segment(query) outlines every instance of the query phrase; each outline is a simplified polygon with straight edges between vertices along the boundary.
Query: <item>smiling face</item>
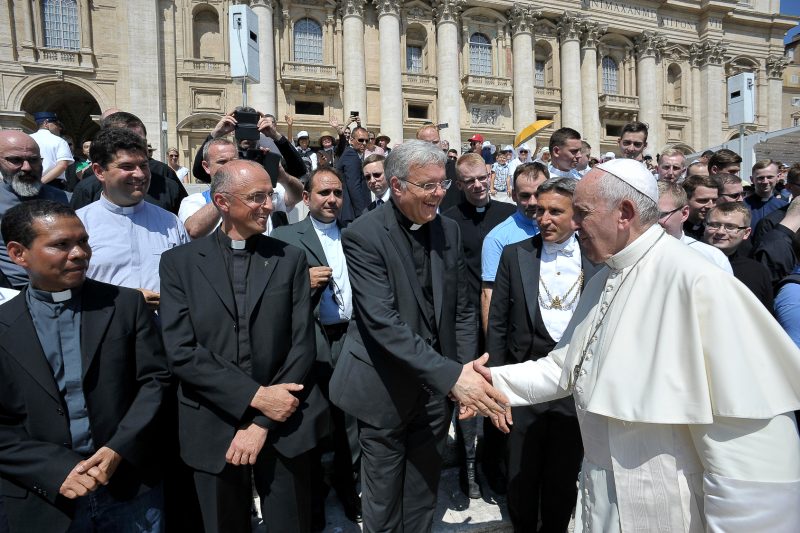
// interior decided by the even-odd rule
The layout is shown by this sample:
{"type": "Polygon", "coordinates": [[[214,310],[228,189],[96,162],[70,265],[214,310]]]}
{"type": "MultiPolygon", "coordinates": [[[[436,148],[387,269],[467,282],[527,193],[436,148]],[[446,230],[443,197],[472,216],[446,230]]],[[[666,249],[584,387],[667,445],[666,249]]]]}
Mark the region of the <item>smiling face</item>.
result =
{"type": "Polygon", "coordinates": [[[106,168],[96,163],[92,165],[94,172],[98,179],[103,185],[104,194],[108,200],[116,205],[124,207],[135,205],[142,201],[146,195],[150,185],[151,176],[146,153],[121,149],[116,152],[106,168]]]}
{"type": "Polygon", "coordinates": [[[658,165],[658,180],[662,181],[675,182],[680,179],[685,169],[685,157],[677,154],[676,155],[666,156],[662,156],[658,165]]]}
{"type": "Polygon", "coordinates": [[[225,231],[232,239],[243,240],[251,236],[265,231],[268,219],[273,209],[272,197],[273,189],[268,173],[261,166],[247,161],[235,160],[223,166],[224,171],[233,173],[225,189],[215,192],[212,200],[221,212],[225,231]]]}
{"type": "Polygon", "coordinates": [[[457,167],[458,178],[456,181],[460,190],[462,190],[467,201],[471,204],[478,207],[486,205],[489,201],[489,176],[486,171],[486,165],[479,163],[478,164],[467,162],[457,167]]]}
{"type": "Polygon", "coordinates": [[[432,164],[423,166],[412,165],[409,169],[407,183],[402,183],[400,179],[395,176],[391,176],[390,185],[392,189],[392,195],[397,206],[408,219],[417,224],[423,224],[433,220],[436,216],[438,207],[444,197],[446,191],[440,186],[430,193],[423,190],[422,186],[428,183],[435,183],[440,184],[444,181],[446,176],[444,166],[432,164]]]}
{"type": "Polygon", "coordinates": [[[623,158],[641,160],[643,156],[643,152],[647,145],[646,139],[647,135],[643,130],[639,132],[626,132],[619,138],[618,142],[623,158]]]}
{"type": "Polygon", "coordinates": [[[31,227],[36,236],[27,248],[15,240],[8,243],[9,257],[18,265],[26,269],[33,287],[46,291],[55,292],[78,287],[84,282],[92,252],[88,242],[88,235],[79,218],[72,216],[46,216],[35,219],[31,227]]]}
{"type": "Polygon", "coordinates": [[[714,209],[708,216],[704,236],[704,240],[709,244],[723,251],[727,255],[732,255],[744,240],[748,239],[752,230],[746,223],[743,214],[736,212],[730,212],[724,213],[714,209]],[[720,225],[716,228],[710,227],[720,225]]]}
{"type": "Polygon", "coordinates": [[[718,198],[718,190],[711,187],[697,186],[688,201],[688,204],[690,209],[688,218],[691,222],[696,224],[701,222],[705,219],[707,212],[715,206],[718,198]]]}
{"type": "Polygon", "coordinates": [[[538,187],[548,179],[544,173],[536,172],[527,172],[529,173],[518,175],[512,191],[512,199],[516,202],[518,212],[530,219],[534,219],[536,215],[537,205],[537,200],[535,194],[538,187]]]}
{"type": "Polygon", "coordinates": [[[764,199],[768,199],[772,194],[776,185],[778,176],[778,167],[774,164],[770,164],[764,168],[757,170],[753,173],[752,180],[755,192],[758,196],[764,199]]]}
{"type": "Polygon", "coordinates": [[[564,243],[572,235],[575,229],[573,218],[572,196],[553,190],[537,195],[536,219],[544,242],[564,243]]]}

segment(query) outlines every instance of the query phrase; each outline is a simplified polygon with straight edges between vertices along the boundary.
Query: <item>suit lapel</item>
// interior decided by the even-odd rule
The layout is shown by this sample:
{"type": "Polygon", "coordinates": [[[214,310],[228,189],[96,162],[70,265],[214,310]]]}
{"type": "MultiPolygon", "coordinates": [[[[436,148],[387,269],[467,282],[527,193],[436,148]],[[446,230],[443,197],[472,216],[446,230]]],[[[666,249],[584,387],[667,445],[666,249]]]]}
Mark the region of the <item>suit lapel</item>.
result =
{"type": "Polygon", "coordinates": [[[61,398],[50,366],[41,347],[33,322],[27,307],[23,290],[21,294],[4,305],[4,310],[7,310],[10,318],[6,332],[0,339],[0,346],[8,352],[54,400],[61,403],[61,398]]]}
{"type": "Polygon", "coordinates": [[[310,216],[299,223],[297,230],[300,242],[304,245],[321,266],[329,266],[320,241],[311,221],[310,216]]]}
{"type": "Polygon", "coordinates": [[[101,307],[94,304],[89,296],[91,280],[87,280],[82,294],[81,313],[81,341],[82,367],[82,378],[85,376],[93,361],[98,351],[99,347],[114,313],[114,304],[101,307]]]}
{"type": "Polygon", "coordinates": [[[198,256],[196,263],[199,269],[213,291],[221,301],[229,313],[232,318],[236,318],[234,298],[227,274],[227,267],[218,246],[216,236],[199,241],[203,243],[197,252],[198,256]]]}
{"type": "Polygon", "coordinates": [[[539,307],[538,303],[539,291],[540,264],[541,252],[541,241],[533,240],[533,250],[529,250],[522,246],[517,246],[517,254],[518,262],[526,304],[531,324],[535,325],[537,316],[539,313],[539,307]]]}
{"type": "Polygon", "coordinates": [[[444,236],[440,216],[430,222],[430,232],[431,250],[430,254],[433,298],[436,324],[441,325],[441,315],[443,304],[443,282],[445,273],[443,257],[444,236]]]}
{"type": "Polygon", "coordinates": [[[263,294],[280,258],[274,254],[271,241],[266,238],[262,238],[259,242],[255,253],[252,255],[248,273],[246,303],[249,314],[256,308],[256,304],[263,294]]]}
{"type": "Polygon", "coordinates": [[[383,210],[385,225],[389,238],[394,248],[401,260],[402,265],[420,309],[425,310],[424,298],[422,292],[422,288],[416,274],[416,268],[413,259],[410,254],[409,246],[402,234],[402,229],[397,222],[393,208],[388,208],[383,210]]]}

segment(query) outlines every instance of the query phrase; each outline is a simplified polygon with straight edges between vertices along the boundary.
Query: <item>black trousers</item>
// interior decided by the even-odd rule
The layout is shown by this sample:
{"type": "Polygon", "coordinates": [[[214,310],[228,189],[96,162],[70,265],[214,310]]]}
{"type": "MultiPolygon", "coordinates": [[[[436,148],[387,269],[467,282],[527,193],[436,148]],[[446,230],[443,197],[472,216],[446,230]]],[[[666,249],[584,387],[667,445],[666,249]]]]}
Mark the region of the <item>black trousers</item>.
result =
{"type": "Polygon", "coordinates": [[[262,516],[268,533],[308,533],[310,529],[310,510],[311,506],[310,477],[311,453],[307,452],[293,458],[282,456],[273,447],[266,445],[259,456],[256,466],[235,466],[228,464],[219,475],[195,470],[194,479],[200,505],[205,533],[251,533],[251,517],[253,480],[261,502],[262,516]]]}
{"type": "Polygon", "coordinates": [[[380,428],[359,421],[360,439],[362,451],[361,475],[362,481],[363,530],[366,533],[423,533],[430,531],[434,517],[446,435],[452,413],[452,404],[447,398],[433,397],[426,402],[420,404],[411,417],[398,427],[380,428]]]}
{"type": "Polygon", "coordinates": [[[577,417],[550,411],[538,413],[531,407],[512,408],[514,424],[508,440],[508,491],[507,498],[510,516],[515,532],[523,533],[562,533],[566,532],[577,497],[577,479],[583,454],[583,448],[577,417]],[[542,527],[537,530],[540,509],[542,527]]]}

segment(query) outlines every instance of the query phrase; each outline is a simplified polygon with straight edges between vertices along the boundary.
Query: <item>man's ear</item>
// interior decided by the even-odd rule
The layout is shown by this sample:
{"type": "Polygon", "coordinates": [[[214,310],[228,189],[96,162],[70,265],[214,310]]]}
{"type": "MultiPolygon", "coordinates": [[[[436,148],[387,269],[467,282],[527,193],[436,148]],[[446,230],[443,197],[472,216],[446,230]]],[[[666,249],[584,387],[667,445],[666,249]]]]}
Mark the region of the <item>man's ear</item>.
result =
{"type": "Polygon", "coordinates": [[[93,172],[97,178],[101,183],[104,183],[104,170],[102,166],[100,164],[96,163],[92,163],[91,167],[93,172]]]}
{"type": "Polygon", "coordinates": [[[618,208],[620,213],[619,218],[619,225],[630,225],[636,215],[636,211],[632,202],[628,199],[624,199],[619,203],[618,208]]]}
{"type": "Polygon", "coordinates": [[[20,243],[16,241],[10,241],[7,245],[7,251],[10,259],[16,264],[21,267],[25,268],[28,266],[26,250],[27,252],[27,248],[20,243]]]}
{"type": "Polygon", "coordinates": [[[389,186],[392,191],[396,191],[398,192],[402,190],[402,186],[400,180],[400,179],[395,176],[392,176],[389,180],[389,186]]]}

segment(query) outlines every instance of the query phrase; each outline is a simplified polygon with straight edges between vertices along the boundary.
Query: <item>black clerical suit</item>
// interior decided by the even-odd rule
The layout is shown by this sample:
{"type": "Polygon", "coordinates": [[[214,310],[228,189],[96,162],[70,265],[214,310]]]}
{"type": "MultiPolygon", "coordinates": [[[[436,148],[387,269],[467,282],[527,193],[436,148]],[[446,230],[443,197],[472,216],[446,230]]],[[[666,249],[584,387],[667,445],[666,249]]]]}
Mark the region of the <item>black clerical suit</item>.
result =
{"type": "MultiPolygon", "coordinates": [[[[512,412],[514,421],[507,445],[508,469],[508,495],[509,513],[516,532],[565,532],[577,497],[576,483],[583,451],[581,438],[573,400],[569,397],[528,407],[513,407],[512,412]],[[536,528],[541,510],[542,529],[536,528]]],[[[518,363],[547,356],[556,344],[550,335],[541,315],[539,304],[539,288],[540,266],[543,244],[541,234],[505,247],[500,260],[491,301],[486,346],[492,366],[518,363]]],[[[584,284],[598,269],[582,256],[584,284]]]]}
{"type": "MultiPolygon", "coordinates": [[[[348,416],[335,406],[330,405],[333,428],[334,469],[332,481],[340,500],[350,514],[355,513],[357,495],[353,467],[358,461],[358,432],[355,418],[348,416]]],[[[328,385],[345,338],[348,321],[330,325],[323,325],[320,318],[320,302],[322,297],[332,297],[324,285],[313,291],[312,297],[317,355],[317,362],[315,367],[318,383],[324,396],[328,398],[328,385]]],[[[273,230],[271,236],[304,251],[309,267],[330,267],[310,215],[300,222],[273,230]]],[[[324,496],[327,489],[315,492],[315,511],[324,514],[324,496]]]]}
{"type": "Polygon", "coordinates": [[[772,276],[769,269],[760,262],[748,257],[742,252],[741,247],[728,257],[734,276],[751,290],[754,294],[770,313],[774,312],[774,300],[772,276]]]}
{"type": "MultiPolygon", "coordinates": [[[[140,292],[87,279],[80,290],[73,289],[74,298],[80,298],[80,350],[82,358],[82,389],[88,413],[90,431],[95,450],[107,446],[122,456],[122,461],[106,487],[117,500],[128,500],[159,484],[165,463],[176,459],[164,452],[173,448],[166,437],[160,412],[171,383],[161,338],[140,292]]],[[[0,308],[0,480],[11,532],[63,532],[67,530],[74,514],[76,501],[59,495],[59,489],[71,470],[89,456],[72,450],[69,411],[38,337],[26,298],[26,289],[0,308]]]]}
{"type": "Polygon", "coordinates": [[[160,314],[170,366],[180,382],[178,395],[181,457],[193,469],[206,531],[250,532],[250,468],[226,464],[225,455],[237,430],[253,422],[269,430],[266,442],[253,469],[268,532],[291,532],[309,530],[308,453],[329,428],[324,401],[310,372],[315,356],[307,260],[300,250],[260,234],[249,238],[244,249],[232,250],[232,241],[219,229],[207,236],[164,253],[160,264],[161,294],[160,314]],[[296,393],[301,405],[284,423],[271,420],[249,405],[259,387],[281,383],[304,384],[303,392],[296,393]]]}
{"type": "Polygon", "coordinates": [[[468,298],[466,272],[458,227],[452,220],[438,216],[417,229],[398,209],[392,201],[358,218],[342,235],[353,294],[354,317],[330,384],[330,401],[358,418],[362,453],[362,498],[365,531],[428,532],[433,519],[445,437],[452,410],[447,395],[457,381],[463,364],[476,356],[476,313],[468,298]]]}

